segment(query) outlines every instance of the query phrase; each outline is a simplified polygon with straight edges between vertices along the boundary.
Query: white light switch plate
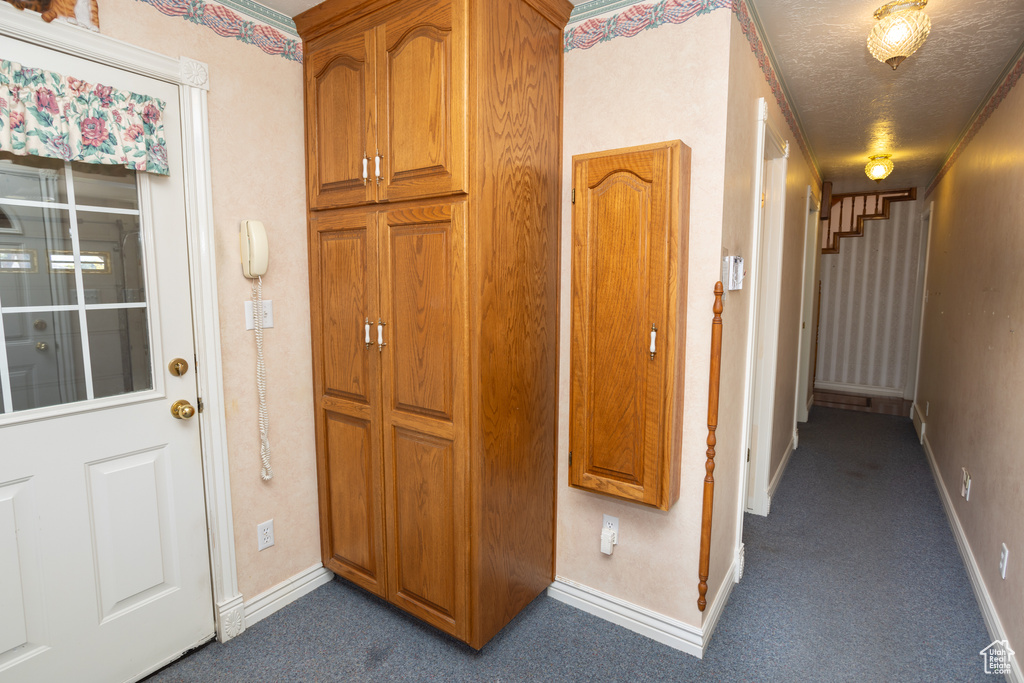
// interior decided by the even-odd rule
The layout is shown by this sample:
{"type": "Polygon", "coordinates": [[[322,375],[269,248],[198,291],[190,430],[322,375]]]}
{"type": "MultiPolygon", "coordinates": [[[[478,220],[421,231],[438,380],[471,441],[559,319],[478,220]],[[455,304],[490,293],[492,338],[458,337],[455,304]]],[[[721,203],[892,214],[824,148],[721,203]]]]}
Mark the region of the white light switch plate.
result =
{"type": "MultiPolygon", "coordinates": [[[[273,300],[263,300],[264,321],[263,328],[271,328],[274,326],[273,321],[273,300]]],[[[246,330],[250,330],[254,329],[253,303],[250,299],[245,302],[245,314],[246,330]]]]}

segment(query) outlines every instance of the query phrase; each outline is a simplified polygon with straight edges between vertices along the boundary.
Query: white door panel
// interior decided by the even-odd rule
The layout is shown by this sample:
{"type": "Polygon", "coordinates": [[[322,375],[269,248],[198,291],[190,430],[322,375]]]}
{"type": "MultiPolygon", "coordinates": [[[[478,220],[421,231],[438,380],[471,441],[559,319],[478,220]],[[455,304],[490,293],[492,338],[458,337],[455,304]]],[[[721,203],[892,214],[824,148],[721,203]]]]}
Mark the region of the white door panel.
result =
{"type": "Polygon", "coordinates": [[[27,681],[130,681],[215,634],[198,421],[172,417],[170,404],[182,398],[198,406],[195,373],[173,376],[166,365],[177,356],[194,366],[178,92],[175,86],[5,38],[5,59],[164,99],[170,177],[0,155],[0,208],[9,218],[10,230],[0,232],[0,250],[31,252],[36,270],[22,274],[0,273],[0,366],[0,466],[0,683],[27,681]]]}

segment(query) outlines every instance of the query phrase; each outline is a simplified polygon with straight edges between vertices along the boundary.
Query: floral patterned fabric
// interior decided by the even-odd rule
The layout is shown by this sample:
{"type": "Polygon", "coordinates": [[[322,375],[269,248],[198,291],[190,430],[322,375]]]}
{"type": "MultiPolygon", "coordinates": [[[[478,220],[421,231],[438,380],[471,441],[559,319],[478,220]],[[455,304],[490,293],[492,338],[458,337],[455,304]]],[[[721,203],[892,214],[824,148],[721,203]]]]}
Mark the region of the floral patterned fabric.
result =
{"type": "Polygon", "coordinates": [[[0,64],[0,150],[22,156],[30,155],[96,164],[115,165],[165,175],[169,173],[163,125],[164,101],[106,86],[86,83],[80,80],[2,60],[0,64]]]}

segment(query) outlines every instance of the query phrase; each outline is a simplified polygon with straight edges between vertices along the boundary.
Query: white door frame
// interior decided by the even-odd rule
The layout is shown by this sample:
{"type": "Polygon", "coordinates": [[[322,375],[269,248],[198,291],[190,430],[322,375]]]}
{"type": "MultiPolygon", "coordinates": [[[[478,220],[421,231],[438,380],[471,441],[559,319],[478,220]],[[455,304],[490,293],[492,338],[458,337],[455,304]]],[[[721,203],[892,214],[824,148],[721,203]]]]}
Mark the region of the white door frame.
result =
{"type": "Polygon", "coordinates": [[[217,638],[223,642],[244,631],[243,597],[238,590],[230,493],[221,357],[210,161],[207,92],[209,88],[209,71],[206,64],[186,58],[171,58],[91,31],[61,23],[45,24],[37,16],[0,3],[0,34],[85,59],[176,85],[180,94],[183,154],[185,171],[186,207],[192,312],[196,343],[196,373],[199,396],[204,409],[197,415],[200,426],[204,484],[217,638]]]}
{"type": "Polygon", "coordinates": [[[741,457],[741,492],[737,517],[737,560],[742,563],[742,532],[743,516],[748,509],[757,514],[768,515],[770,503],[768,494],[775,381],[777,362],[783,232],[784,228],[786,177],[789,143],[768,121],[767,104],[763,97],[758,100],[754,206],[752,226],[752,261],[750,265],[751,301],[748,316],[747,356],[745,368],[743,453],[750,452],[750,462],[741,457]],[[771,196],[765,196],[765,207],[761,207],[761,197],[767,186],[766,170],[772,175],[771,196]],[[748,491],[749,470],[754,467],[753,491],[748,491]],[[758,305],[763,287],[766,297],[763,309],[758,305]],[[760,361],[757,354],[762,338],[764,342],[760,361]],[[758,430],[755,439],[754,424],[765,427],[758,430]]]}
{"type": "Polygon", "coordinates": [[[806,219],[803,250],[804,258],[801,285],[801,309],[798,343],[797,386],[793,428],[795,449],[797,445],[797,422],[807,422],[811,396],[808,390],[809,378],[811,374],[810,365],[812,361],[811,351],[813,330],[806,325],[813,322],[813,308],[816,274],[818,270],[820,242],[820,222],[821,198],[814,196],[812,187],[808,185],[806,191],[806,219]]]}

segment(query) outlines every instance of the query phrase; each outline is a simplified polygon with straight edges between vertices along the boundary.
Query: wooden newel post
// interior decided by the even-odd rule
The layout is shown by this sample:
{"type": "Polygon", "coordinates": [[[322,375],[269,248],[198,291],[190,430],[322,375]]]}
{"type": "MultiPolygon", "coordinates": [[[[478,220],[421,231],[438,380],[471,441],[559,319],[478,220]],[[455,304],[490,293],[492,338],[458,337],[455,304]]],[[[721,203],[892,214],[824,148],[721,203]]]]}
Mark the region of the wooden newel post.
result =
{"type": "Polygon", "coordinates": [[[699,567],[698,607],[701,612],[706,608],[707,581],[709,573],[709,561],[711,537],[714,488],[714,463],[718,415],[721,359],[723,296],[724,291],[721,281],[715,284],[715,300],[713,308],[714,316],[712,326],[711,361],[710,368],[708,415],[708,426],[706,472],[704,480],[699,567]]]}

